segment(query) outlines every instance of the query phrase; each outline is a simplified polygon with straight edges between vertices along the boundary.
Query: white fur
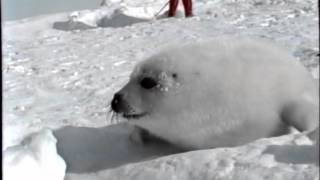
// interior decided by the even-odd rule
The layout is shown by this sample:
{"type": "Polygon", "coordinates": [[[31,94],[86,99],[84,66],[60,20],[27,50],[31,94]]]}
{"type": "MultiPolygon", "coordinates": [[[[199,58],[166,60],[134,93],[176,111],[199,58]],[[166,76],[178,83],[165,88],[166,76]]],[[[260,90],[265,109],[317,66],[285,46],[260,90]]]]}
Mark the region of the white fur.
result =
{"type": "Polygon", "coordinates": [[[307,130],[311,127],[317,127],[318,119],[304,119],[294,118],[307,113],[314,115],[318,111],[314,109],[319,104],[309,104],[308,99],[318,97],[317,90],[312,77],[300,63],[281,48],[262,40],[223,38],[203,43],[171,48],[161,52],[138,64],[131,76],[131,80],[121,91],[125,96],[128,103],[139,112],[147,112],[148,115],[140,119],[128,121],[133,124],[146,129],[152,133],[180,146],[192,149],[240,145],[264,137],[279,135],[287,132],[287,125],[293,125],[303,130],[307,130]],[[143,76],[153,77],[161,83],[157,89],[149,90],[142,90],[138,82],[143,76]],[[302,102],[297,105],[298,109],[305,104],[309,107],[290,116],[293,110],[290,105],[284,113],[285,108],[291,104],[295,105],[296,102],[302,102]],[[177,73],[177,80],[171,77],[171,73],[177,73]],[[301,100],[302,95],[306,97],[307,101],[301,100]],[[284,114],[287,121],[281,121],[284,114]]]}

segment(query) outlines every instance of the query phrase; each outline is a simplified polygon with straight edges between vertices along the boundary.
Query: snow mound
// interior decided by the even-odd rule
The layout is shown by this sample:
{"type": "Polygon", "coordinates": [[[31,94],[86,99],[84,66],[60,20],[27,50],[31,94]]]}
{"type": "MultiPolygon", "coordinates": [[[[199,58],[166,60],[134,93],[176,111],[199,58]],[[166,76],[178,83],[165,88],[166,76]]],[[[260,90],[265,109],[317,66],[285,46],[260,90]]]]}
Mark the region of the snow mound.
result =
{"type": "Polygon", "coordinates": [[[304,133],[295,133],[278,137],[261,139],[242,146],[231,148],[220,148],[187,152],[183,152],[164,143],[141,145],[129,141],[129,134],[133,130],[131,126],[122,123],[101,128],[72,127],[70,126],[54,131],[55,138],[52,131],[45,129],[28,137],[19,145],[8,148],[4,153],[4,180],[30,179],[37,180],[43,179],[56,180],[111,180],[115,179],[130,180],[150,179],[159,180],[183,179],[188,180],[196,179],[235,180],[260,180],[264,179],[281,180],[314,180],[319,179],[318,163],[317,162],[319,141],[317,137],[319,133],[319,129],[307,135],[316,142],[311,141],[304,133]],[[67,163],[69,169],[65,172],[67,163]]]}
{"type": "Polygon", "coordinates": [[[130,8],[126,7],[128,8],[120,9],[116,10],[112,16],[110,17],[107,16],[103,18],[99,21],[99,26],[102,27],[120,27],[129,26],[136,23],[145,22],[152,20],[153,16],[152,11],[148,10],[148,8],[130,8]]]}
{"type": "Polygon", "coordinates": [[[120,27],[129,26],[136,23],[151,21],[154,17],[154,12],[152,8],[138,7],[127,7],[123,5],[115,5],[110,7],[102,7],[98,9],[94,10],[77,11],[70,14],[68,21],[59,21],[53,23],[53,28],[55,29],[68,31],[73,30],[82,30],[100,27],[111,27],[115,28],[120,27]]]}
{"type": "Polygon", "coordinates": [[[66,176],[66,180],[85,180],[83,179],[98,180],[106,179],[137,180],[145,179],[162,180],[180,179],[189,180],[197,179],[234,180],[260,180],[264,179],[281,180],[314,180],[319,178],[318,166],[316,164],[316,148],[307,137],[300,134],[291,134],[286,136],[256,140],[255,142],[242,146],[233,148],[221,148],[206,150],[195,151],[168,156],[148,161],[126,165],[115,169],[111,169],[90,173],[81,174],[69,173],[66,176]]]}
{"type": "Polygon", "coordinates": [[[3,159],[4,180],[20,180],[24,179],[37,180],[63,180],[65,175],[66,165],[64,161],[57,153],[56,143],[57,141],[53,135],[51,130],[45,129],[37,133],[31,135],[23,140],[21,144],[7,148],[3,153],[4,161],[3,159]]]}

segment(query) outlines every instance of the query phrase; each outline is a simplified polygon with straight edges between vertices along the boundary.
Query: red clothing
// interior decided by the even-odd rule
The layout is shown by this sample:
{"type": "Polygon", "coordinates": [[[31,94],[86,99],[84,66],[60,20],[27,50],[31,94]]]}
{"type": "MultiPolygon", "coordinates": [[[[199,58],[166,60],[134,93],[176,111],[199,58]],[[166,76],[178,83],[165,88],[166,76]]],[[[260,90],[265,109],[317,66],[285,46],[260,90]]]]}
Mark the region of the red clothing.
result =
{"type": "MultiPolygon", "coordinates": [[[[185,12],[185,16],[188,17],[193,16],[192,9],[192,0],[182,0],[185,12]]],[[[170,0],[169,5],[169,11],[168,16],[171,17],[175,16],[176,14],[176,12],[178,5],[179,0],[170,0]]]]}

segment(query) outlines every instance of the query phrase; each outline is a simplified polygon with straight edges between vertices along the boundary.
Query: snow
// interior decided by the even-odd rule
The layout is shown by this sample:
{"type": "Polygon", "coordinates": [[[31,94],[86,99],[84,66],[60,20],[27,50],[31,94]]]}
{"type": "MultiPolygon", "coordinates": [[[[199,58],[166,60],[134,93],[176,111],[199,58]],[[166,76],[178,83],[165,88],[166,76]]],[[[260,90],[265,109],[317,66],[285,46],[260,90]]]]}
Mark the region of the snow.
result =
{"type": "Polygon", "coordinates": [[[295,139],[292,135],[268,139],[262,139],[244,146],[233,148],[221,148],[210,150],[203,150],[184,153],[164,157],[149,161],[122,166],[118,168],[100,171],[92,173],[82,173],[84,174],[71,173],[67,174],[66,179],[71,180],[75,179],[79,180],[86,179],[100,180],[105,179],[121,179],[125,180],[152,179],[158,180],[163,179],[211,179],[222,180],[226,179],[235,180],[258,180],[263,179],[282,180],[286,179],[295,180],[316,180],[319,176],[318,167],[310,164],[314,164],[316,160],[314,154],[314,146],[311,146],[307,139],[302,140],[305,143],[298,146],[294,143],[295,139]],[[303,157],[298,156],[303,155],[303,157]]]}
{"type": "Polygon", "coordinates": [[[65,176],[66,164],[60,155],[57,154],[56,142],[58,142],[50,130],[46,129],[26,137],[20,145],[13,146],[6,149],[3,154],[4,160],[3,162],[4,166],[4,179],[17,180],[26,179],[41,180],[45,179],[52,180],[63,180],[64,176],[65,176]]]}
{"type": "Polygon", "coordinates": [[[5,179],[13,179],[15,175],[20,175],[26,179],[39,179],[45,175],[54,179],[62,179],[65,173],[63,159],[66,164],[66,179],[242,179],[320,179],[317,162],[319,138],[313,145],[309,140],[298,134],[259,140],[244,146],[232,148],[222,148],[181,153],[180,149],[157,143],[147,146],[132,143],[128,138],[132,128],[122,123],[109,126],[112,122],[109,104],[114,93],[126,83],[134,65],[146,57],[171,44],[182,44],[201,41],[223,35],[261,37],[269,39],[285,47],[307,67],[315,78],[319,80],[319,68],[318,27],[317,2],[313,0],[220,0],[212,1],[206,0],[196,1],[194,5],[196,17],[184,18],[180,2],[180,14],[175,18],[164,18],[165,10],[157,17],[153,17],[167,1],[143,0],[106,1],[103,6],[97,9],[38,16],[21,20],[3,23],[3,44],[3,146],[5,179]],[[46,156],[42,156],[43,151],[47,151],[46,156]]]}
{"type": "Polygon", "coordinates": [[[130,132],[132,132],[133,128],[125,124],[119,124],[98,128],[80,127],[68,126],[60,129],[54,132],[55,135],[58,140],[57,148],[62,157],[64,157],[68,165],[68,172],[80,173],[89,172],[93,172],[105,169],[113,168],[133,162],[137,162],[153,158],[171,154],[181,152],[181,150],[163,143],[153,143],[146,146],[142,146],[131,141],[129,139],[130,132]]]}
{"type": "Polygon", "coordinates": [[[142,22],[147,21],[153,18],[154,14],[152,8],[134,7],[127,7],[122,4],[112,4],[112,5],[105,7],[104,6],[99,9],[82,11],[78,11],[71,13],[67,21],[56,22],[53,24],[53,28],[61,30],[88,29],[98,27],[120,27],[133,24],[138,22],[142,22]]]}

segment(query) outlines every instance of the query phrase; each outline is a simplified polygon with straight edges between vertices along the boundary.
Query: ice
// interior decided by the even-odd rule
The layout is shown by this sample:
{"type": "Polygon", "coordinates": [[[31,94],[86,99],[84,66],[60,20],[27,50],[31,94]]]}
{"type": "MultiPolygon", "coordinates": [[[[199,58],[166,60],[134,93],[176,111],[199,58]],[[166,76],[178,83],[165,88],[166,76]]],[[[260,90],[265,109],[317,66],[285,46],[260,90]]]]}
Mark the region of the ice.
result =
{"type": "Polygon", "coordinates": [[[21,144],[9,147],[3,152],[3,174],[4,180],[20,180],[24,179],[41,180],[45,179],[50,180],[63,180],[65,175],[66,165],[65,161],[57,153],[57,149],[56,145],[57,141],[53,135],[51,130],[45,129],[40,131],[25,138],[21,144]]]}
{"type": "MultiPolygon", "coordinates": [[[[100,180],[107,179],[114,180],[118,179],[127,180],[152,179],[156,180],[167,179],[183,179],[187,180],[200,179],[213,179],[222,180],[226,179],[235,180],[260,180],[264,179],[281,180],[315,180],[319,178],[319,174],[318,167],[314,164],[317,163],[315,147],[311,145],[307,142],[303,145],[294,145],[293,141],[297,138],[294,134],[275,138],[262,139],[243,146],[232,148],[221,148],[206,150],[188,152],[159,158],[152,160],[130,164],[112,169],[101,170],[96,172],[78,173],[68,173],[65,180],[82,180],[89,179],[100,180]]],[[[117,158],[113,156],[115,161],[117,158]]]]}

